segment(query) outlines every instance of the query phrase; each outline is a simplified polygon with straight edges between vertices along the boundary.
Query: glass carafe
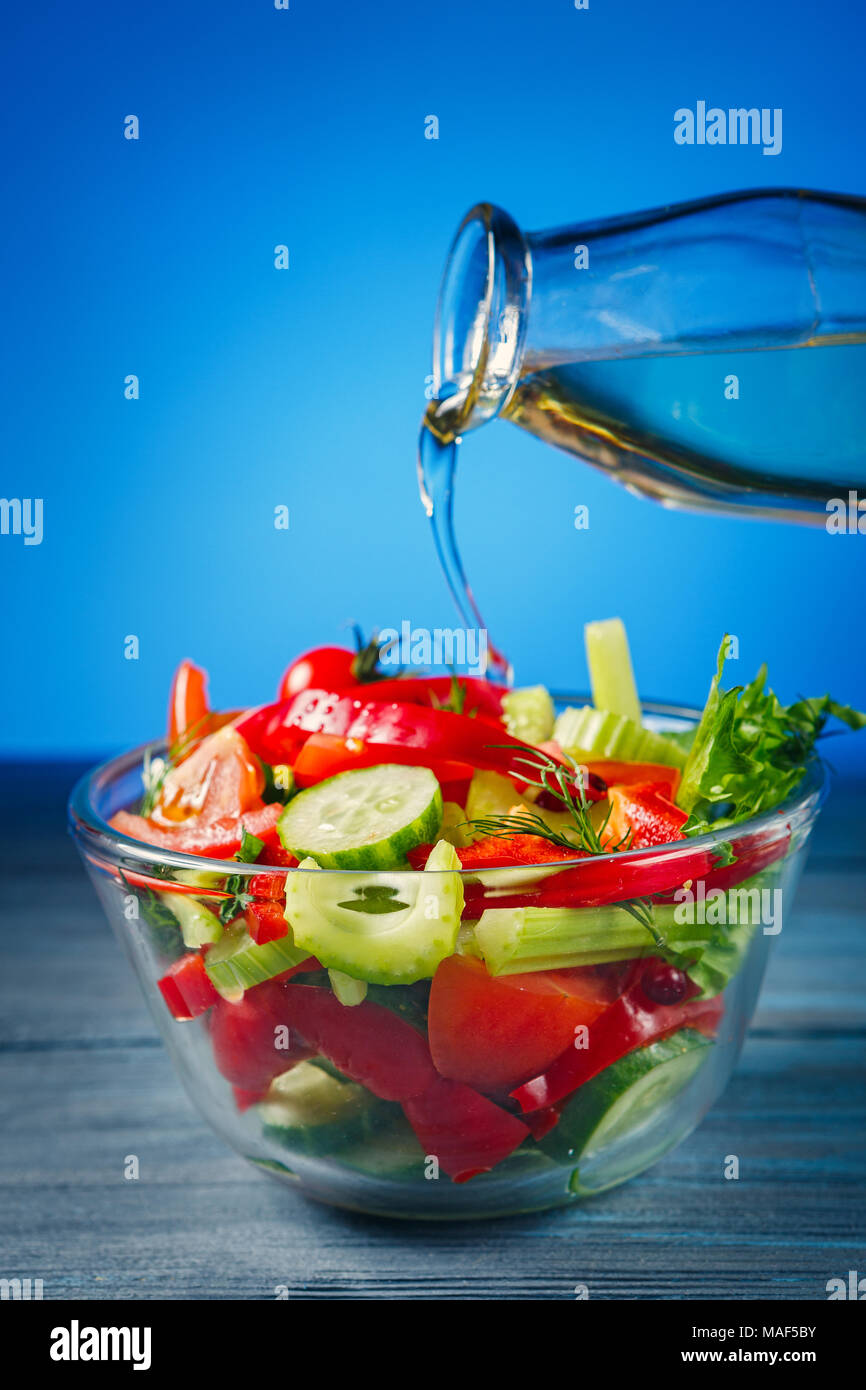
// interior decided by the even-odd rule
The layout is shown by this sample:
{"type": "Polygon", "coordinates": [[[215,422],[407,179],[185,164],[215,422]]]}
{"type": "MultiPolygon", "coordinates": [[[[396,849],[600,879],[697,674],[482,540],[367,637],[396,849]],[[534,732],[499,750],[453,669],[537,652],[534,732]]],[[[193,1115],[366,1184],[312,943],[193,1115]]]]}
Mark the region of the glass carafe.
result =
{"type": "Polygon", "coordinates": [[[441,447],[498,415],[606,471],[631,490],[670,505],[825,523],[831,498],[866,497],[866,199],[785,189],[733,194],[550,231],[523,233],[503,210],[482,202],[468,213],[454,239],[441,287],[434,341],[434,392],[422,433],[422,490],[428,503],[433,490],[425,479],[423,436],[429,431],[441,447]]]}

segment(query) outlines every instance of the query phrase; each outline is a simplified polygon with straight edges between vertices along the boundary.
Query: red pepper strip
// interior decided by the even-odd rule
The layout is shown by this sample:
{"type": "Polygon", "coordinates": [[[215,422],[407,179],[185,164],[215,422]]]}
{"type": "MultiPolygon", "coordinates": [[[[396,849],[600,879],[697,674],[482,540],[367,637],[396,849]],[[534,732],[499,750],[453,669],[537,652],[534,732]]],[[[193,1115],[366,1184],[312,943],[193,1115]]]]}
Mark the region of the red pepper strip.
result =
{"type": "MultiPolygon", "coordinates": [[[[571,1047],[559,1057],[545,1073],[517,1088],[510,1094],[524,1112],[540,1110],[556,1104],[621,1057],[647,1043],[661,1038],[685,1025],[711,1035],[720,1019],[723,1007],[721,998],[671,1004],[657,1004],[643,990],[644,971],[625,991],[588,1029],[588,1044],[586,1048],[571,1047]]],[[[643,964],[650,969],[658,963],[650,959],[643,964]]]]}
{"type": "MultiPolygon", "coordinates": [[[[363,743],[355,739],[347,739],[328,734],[314,734],[309,736],[296,758],[293,769],[294,780],[299,787],[305,788],[344,771],[380,764],[384,762],[416,764],[419,760],[414,749],[390,747],[385,754],[381,745],[363,743]]],[[[452,782],[471,778],[473,769],[466,764],[432,758],[423,760],[439,782],[452,782]]]]}
{"type": "Polygon", "coordinates": [[[165,976],[157,982],[169,1010],[175,1019],[187,1021],[203,1014],[220,999],[205,970],[202,955],[193,952],[184,955],[172,964],[165,976]]]}
{"type": "Polygon", "coordinates": [[[524,1116],[524,1121],[535,1140],[540,1140],[554,1128],[559,1121],[561,1112],[559,1107],[551,1107],[532,1112],[524,1116]]]}
{"type": "MultiPolygon", "coordinates": [[[[709,876],[714,857],[708,850],[684,855],[645,856],[640,858],[587,856],[575,867],[562,869],[530,885],[509,892],[507,881],[494,891],[484,885],[465,883],[464,919],[475,920],[486,907],[515,908],[535,906],[557,908],[600,906],[618,903],[636,897],[647,897],[672,892],[687,882],[709,876]]],[[[414,867],[424,867],[415,860],[415,852],[409,856],[414,867]]]]}
{"type": "MultiPolygon", "coordinates": [[[[309,691],[297,697],[253,712],[235,726],[255,753],[269,763],[294,763],[301,746],[311,734],[328,734],[376,747],[381,751],[380,762],[412,761],[425,766],[436,760],[454,762],[500,771],[518,780],[525,780],[525,767],[517,760],[522,757],[538,758],[537,751],[530,745],[469,716],[407,704],[364,701],[320,691],[309,691]]],[[[587,799],[600,800],[607,792],[600,778],[591,776],[585,778],[587,799]]]]}
{"type": "Polygon", "coordinates": [[[173,747],[184,734],[191,730],[198,736],[210,732],[209,721],[210,708],[207,693],[207,673],[188,659],[180,663],[173,678],[170,695],[167,731],[169,748],[173,747]]]}
{"type": "MultiPolygon", "coordinates": [[[[365,692],[378,702],[394,701],[428,706],[437,708],[451,699],[453,691],[452,678],[447,676],[391,679],[379,680],[368,684],[365,692]]],[[[462,713],[469,715],[474,713],[501,721],[503,696],[508,693],[508,687],[477,678],[458,675],[456,679],[460,686],[464,701],[462,713]]],[[[358,696],[357,686],[339,692],[358,696]]]]}
{"type": "Polygon", "coordinates": [[[438,1078],[423,1093],[403,1103],[404,1112],[420,1143],[425,1155],[437,1158],[440,1167],[457,1183],[464,1182],[480,1173],[488,1171],[514,1151],[529,1135],[528,1126],[471,1088],[461,1083],[438,1078]]]}
{"type": "MultiPolygon", "coordinates": [[[[715,889],[725,890],[743,882],[786,855],[790,842],[790,830],[786,827],[785,833],[770,840],[743,839],[731,841],[732,852],[737,856],[734,863],[717,868],[708,868],[689,877],[703,881],[706,892],[715,889]]],[[[662,902],[673,902],[675,898],[671,895],[658,898],[662,902]]]]}
{"type": "Polygon", "coordinates": [[[309,735],[315,733],[327,733],[344,736],[363,702],[360,698],[313,688],[278,702],[255,709],[244,715],[235,726],[255,754],[270,765],[293,765],[297,753],[309,735]]]}
{"type": "Polygon", "coordinates": [[[601,840],[607,845],[614,848],[629,836],[628,849],[644,849],[686,838],[681,830],[688,818],[687,814],[674,804],[670,798],[670,788],[668,782],[643,782],[629,785],[613,785],[608,788],[611,812],[601,840]]]}
{"type": "Polygon", "coordinates": [[[327,1058],[344,1074],[385,1100],[402,1101],[410,1099],[428,1089],[437,1077],[430,1055],[426,1037],[389,1009],[366,1000],[352,1007],[343,1006],[331,991],[320,987],[291,983],[283,986],[283,998],[274,1006],[277,1018],[299,1033],[315,1051],[327,1058]]]}
{"type": "Polygon", "coordinates": [[[236,1106],[239,1112],[243,1112],[264,1099],[267,1090],[248,1090],[234,1085],[232,1088],[236,1106]]]}
{"type": "Polygon", "coordinates": [[[244,913],[244,917],[249,934],[257,944],[262,944],[285,937],[288,932],[288,924],[285,918],[282,906],[277,901],[268,900],[264,901],[254,901],[248,905],[244,913]]]}
{"type": "MultiPolygon", "coordinates": [[[[219,996],[210,1017],[210,1038],[217,1070],[233,1085],[247,1091],[261,1091],[267,1088],[274,1077],[288,1070],[297,1062],[314,1055],[316,1051],[285,1014],[285,994],[288,987],[282,978],[267,981],[247,991],[239,1002],[231,1003],[219,996]]],[[[290,973],[309,966],[306,961],[290,973]]]]}
{"type": "Polygon", "coordinates": [[[457,852],[463,869],[480,870],[518,865],[531,865],[560,862],[584,857],[586,852],[555,845],[542,837],[522,833],[509,836],[487,836],[466,847],[459,848],[457,852]]]}
{"type": "Polygon", "coordinates": [[[602,778],[609,786],[651,782],[667,784],[667,797],[674,799],[681,780],[681,774],[678,768],[660,764],[622,761],[611,759],[593,759],[588,760],[586,764],[589,770],[602,778]]]}

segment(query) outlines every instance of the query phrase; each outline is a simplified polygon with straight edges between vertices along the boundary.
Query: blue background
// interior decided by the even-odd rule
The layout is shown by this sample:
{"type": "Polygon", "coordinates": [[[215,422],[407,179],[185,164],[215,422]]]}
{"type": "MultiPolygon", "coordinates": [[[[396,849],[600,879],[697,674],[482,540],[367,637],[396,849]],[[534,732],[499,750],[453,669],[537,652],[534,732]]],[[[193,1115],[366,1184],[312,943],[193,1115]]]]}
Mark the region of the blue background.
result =
{"type": "MultiPolygon", "coordinates": [[[[267,699],[288,659],[301,647],[347,639],[341,624],[451,626],[455,619],[416,492],[415,456],[438,279],[453,229],[470,204],[489,197],[530,230],[763,183],[863,192],[866,99],[863,7],[832,0],[815,7],[733,0],[722,7],[596,0],[582,13],[568,0],[441,0],[433,5],[292,0],[287,13],[265,0],[7,8],[4,396],[3,495],[45,498],[43,545],[0,537],[6,663],[0,690],[0,752],[43,756],[111,751],[161,731],[170,673],[184,654],[209,667],[213,700],[224,707],[267,699]],[[673,110],[703,97],[710,104],[784,108],[784,150],[774,159],[754,147],[678,147],[673,140],[673,110]],[[289,244],[291,269],[274,270],[275,244],[289,244]],[[273,529],[273,508],[290,506],[290,531],[273,529]],[[140,116],[141,139],[123,139],[126,114],[140,116]],[[124,400],[126,374],[140,376],[141,399],[124,400]],[[124,660],[125,635],[140,637],[140,660],[124,660]],[[440,140],[424,139],[425,115],[439,116],[440,140]]],[[[494,423],[466,443],[457,506],[467,568],[493,634],[508,647],[521,682],[584,686],[583,621],[618,613],[628,622],[642,692],[701,703],[722,631],[738,634],[742,680],[764,659],[782,696],[824,691],[866,707],[862,622],[864,547],[860,541],[788,526],[667,513],[505,424],[494,423]],[[575,504],[590,506],[591,530],[574,532],[575,504]]],[[[866,766],[866,750],[853,738],[832,748],[837,767],[866,766]]]]}

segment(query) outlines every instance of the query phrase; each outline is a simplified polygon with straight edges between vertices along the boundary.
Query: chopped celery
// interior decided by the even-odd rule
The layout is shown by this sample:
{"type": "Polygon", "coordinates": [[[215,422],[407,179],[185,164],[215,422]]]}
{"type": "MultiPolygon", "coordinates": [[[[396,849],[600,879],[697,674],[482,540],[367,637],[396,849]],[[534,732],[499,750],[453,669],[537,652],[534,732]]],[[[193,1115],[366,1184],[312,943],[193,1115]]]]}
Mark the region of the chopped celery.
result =
{"type": "MultiPolygon", "coordinates": [[[[619,906],[552,908],[486,909],[474,929],[478,945],[491,975],[498,975],[565,968],[623,960],[661,949],[651,931],[629,912],[619,906]]],[[[654,910],[654,929],[667,946],[680,952],[703,949],[712,938],[716,927],[709,924],[676,922],[673,905],[659,905],[654,910]]]]}
{"type": "Polygon", "coordinates": [[[539,685],[511,691],[503,697],[502,707],[508,733],[529,743],[536,744],[549,740],[552,736],[555,713],[552,699],[546,687],[539,685]]]}
{"type": "Polygon", "coordinates": [[[646,729],[626,716],[586,706],[566,709],[557,718],[554,731],[555,740],[578,762],[609,758],[618,760],[652,762],[682,768],[686,759],[686,751],[665,736],[646,729]]]}
{"type": "Polygon", "coordinates": [[[367,994],[368,985],[365,981],[358,980],[336,969],[329,969],[328,974],[333,992],[342,1004],[347,1007],[353,1007],[363,1002],[367,994]]]}
{"type": "Polygon", "coordinates": [[[585,624],[585,643],[591,683],[593,703],[596,709],[624,716],[639,725],[641,720],[641,709],[634,677],[625,627],[619,617],[585,624]]]}
{"type": "Polygon", "coordinates": [[[308,957],[309,952],[296,946],[293,942],[291,935],[261,944],[255,943],[241,923],[226,930],[221,940],[209,950],[205,958],[205,969],[215,989],[229,1001],[236,1001],[242,997],[245,990],[276,976],[300,963],[308,957]]]}
{"type": "Polygon", "coordinates": [[[169,908],[179,922],[184,943],[189,949],[196,949],[203,945],[217,943],[223,935],[223,927],[218,917],[194,897],[183,894],[167,893],[161,895],[164,905],[169,908]]]}

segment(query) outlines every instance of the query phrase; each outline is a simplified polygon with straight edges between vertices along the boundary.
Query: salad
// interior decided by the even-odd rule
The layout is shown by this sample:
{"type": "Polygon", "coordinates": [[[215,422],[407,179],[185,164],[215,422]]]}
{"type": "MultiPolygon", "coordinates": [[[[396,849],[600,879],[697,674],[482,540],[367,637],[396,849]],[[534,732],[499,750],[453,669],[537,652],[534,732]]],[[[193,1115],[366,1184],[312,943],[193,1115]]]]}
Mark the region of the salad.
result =
{"type": "Polygon", "coordinates": [[[685,1088],[711,1055],[725,1012],[726,989],[742,970],[761,918],[683,911],[699,885],[702,903],[738,890],[740,903],[757,903],[777,884],[793,845],[785,806],[817,760],[816,741],[830,718],[859,730],[866,716],[825,696],[783,705],[767,686],[764,669],[748,686],[723,689],[725,640],[702,716],[693,728],[650,728],[642,717],[624,626],[615,618],[586,626],[593,703],[559,711],[546,688],[513,689],[479,678],[382,673],[376,641],[356,651],[324,646],[299,658],[286,670],[273,704],[222,713],[209,707],[205,672],[182,661],[171,686],[166,755],[146,758],[142,801],[111,818],[114,830],[154,848],[222,862],[171,871],[171,881],[132,858],[115,874],[135,900],[155,958],[162,1003],[179,1028],[199,1028],[236,1109],[286,1156],[317,1154],[365,1169],[468,1182],[503,1165],[544,1159],[576,1173],[583,1156],[638,1129],[685,1088]],[[742,827],[761,815],[759,831],[742,827]]]}

